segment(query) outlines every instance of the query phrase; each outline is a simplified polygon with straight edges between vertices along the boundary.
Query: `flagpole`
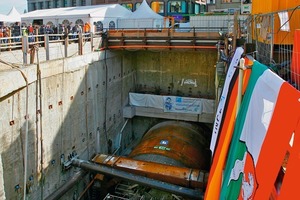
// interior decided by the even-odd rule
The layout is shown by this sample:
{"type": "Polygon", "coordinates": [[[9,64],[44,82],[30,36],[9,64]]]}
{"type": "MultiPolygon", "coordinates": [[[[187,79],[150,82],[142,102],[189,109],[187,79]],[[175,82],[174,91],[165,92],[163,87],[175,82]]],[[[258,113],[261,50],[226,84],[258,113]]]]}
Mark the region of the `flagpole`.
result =
{"type": "Polygon", "coordinates": [[[243,58],[240,59],[239,69],[239,73],[238,88],[237,98],[237,102],[236,117],[239,111],[240,106],[242,97],[243,79],[245,67],[245,59],[243,58]]]}

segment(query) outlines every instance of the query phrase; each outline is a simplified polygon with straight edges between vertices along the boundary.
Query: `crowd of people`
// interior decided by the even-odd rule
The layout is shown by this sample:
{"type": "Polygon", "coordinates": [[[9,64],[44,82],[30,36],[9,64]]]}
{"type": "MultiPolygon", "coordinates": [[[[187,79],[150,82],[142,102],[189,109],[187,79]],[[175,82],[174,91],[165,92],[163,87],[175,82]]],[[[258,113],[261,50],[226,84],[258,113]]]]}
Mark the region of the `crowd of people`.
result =
{"type": "MultiPolygon", "coordinates": [[[[34,35],[54,34],[58,34],[69,35],[73,39],[77,37],[79,33],[90,33],[91,29],[90,23],[86,22],[86,23],[82,25],[78,24],[73,25],[72,21],[68,25],[63,24],[59,24],[58,26],[50,24],[36,25],[34,25],[30,23],[28,26],[22,25],[21,26],[19,22],[17,22],[10,26],[8,26],[4,25],[0,26],[0,43],[7,43],[8,41],[8,37],[13,37],[12,40],[14,42],[20,42],[20,36],[28,36],[29,43],[30,42],[34,42],[34,35]]],[[[50,40],[56,39],[60,39],[60,36],[50,36],[50,40]]]]}

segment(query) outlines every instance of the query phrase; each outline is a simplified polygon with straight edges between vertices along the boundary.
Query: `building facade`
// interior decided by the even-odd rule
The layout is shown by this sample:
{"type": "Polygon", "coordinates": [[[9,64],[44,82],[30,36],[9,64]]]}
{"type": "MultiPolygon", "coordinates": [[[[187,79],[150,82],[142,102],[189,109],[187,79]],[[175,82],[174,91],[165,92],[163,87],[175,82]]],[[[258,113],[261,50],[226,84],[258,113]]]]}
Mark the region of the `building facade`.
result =
{"type": "Polygon", "coordinates": [[[64,7],[70,7],[83,6],[92,5],[92,1],[94,0],[27,0],[28,9],[29,13],[31,11],[43,9],[57,8],[64,7]]]}
{"type": "MultiPolygon", "coordinates": [[[[174,16],[178,18],[178,21],[185,19],[186,16],[196,15],[200,14],[204,12],[209,12],[213,11],[226,12],[228,9],[232,11],[240,9],[243,2],[251,2],[251,0],[206,0],[206,5],[201,5],[195,0],[147,0],[148,3],[154,11],[158,13],[163,16],[174,16]]],[[[29,12],[34,10],[55,8],[66,7],[87,6],[91,5],[108,4],[115,4],[117,3],[127,8],[132,11],[136,10],[142,2],[142,0],[28,0],[28,10],[29,12]]]]}

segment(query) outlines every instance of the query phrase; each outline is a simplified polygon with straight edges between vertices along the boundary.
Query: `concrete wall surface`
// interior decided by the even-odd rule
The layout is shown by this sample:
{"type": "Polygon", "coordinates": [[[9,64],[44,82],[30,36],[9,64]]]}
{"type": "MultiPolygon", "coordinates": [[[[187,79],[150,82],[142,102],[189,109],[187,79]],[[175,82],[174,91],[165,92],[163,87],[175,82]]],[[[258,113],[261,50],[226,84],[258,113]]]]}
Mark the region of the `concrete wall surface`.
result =
{"type": "MultiPolygon", "coordinates": [[[[39,65],[31,65],[21,68],[1,71],[0,76],[1,85],[0,96],[0,169],[1,173],[0,180],[0,199],[21,199],[23,195],[24,184],[24,160],[27,156],[27,172],[25,176],[28,191],[27,198],[32,199],[43,199],[66,183],[78,169],[73,169],[66,171],[62,171],[62,161],[67,161],[70,154],[75,153],[82,159],[88,160],[92,158],[95,153],[111,153],[116,145],[116,136],[124,122],[122,115],[122,108],[128,101],[128,92],[133,86],[132,69],[131,59],[122,58],[122,54],[117,54],[106,52],[95,52],[81,56],[44,62],[39,65]],[[28,144],[28,150],[26,155],[25,148],[28,144]],[[123,62],[127,63],[124,71],[123,62]],[[40,70],[40,80],[37,74],[40,70]],[[29,133],[26,141],[26,133],[29,133]]],[[[63,198],[71,199],[83,190],[83,184],[78,184],[72,191],[63,198]]]]}
{"type": "Polygon", "coordinates": [[[179,51],[176,52],[164,51],[159,52],[143,51],[136,52],[137,64],[136,87],[137,91],[148,93],[163,94],[172,95],[213,99],[215,98],[214,85],[215,65],[217,58],[217,50],[206,50],[204,51],[187,51],[183,52],[179,51]]]}

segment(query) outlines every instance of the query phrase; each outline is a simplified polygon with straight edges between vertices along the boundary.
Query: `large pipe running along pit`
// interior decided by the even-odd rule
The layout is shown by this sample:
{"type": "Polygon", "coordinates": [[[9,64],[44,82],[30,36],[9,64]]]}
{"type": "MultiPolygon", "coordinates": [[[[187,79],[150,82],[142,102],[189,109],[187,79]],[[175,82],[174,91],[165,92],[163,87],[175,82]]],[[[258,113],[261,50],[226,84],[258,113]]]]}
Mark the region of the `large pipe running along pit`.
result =
{"type": "Polygon", "coordinates": [[[149,187],[158,189],[169,192],[175,194],[194,199],[203,199],[203,192],[199,191],[200,190],[195,190],[188,188],[182,187],[167,183],[148,178],[146,177],[133,174],[120,170],[105,166],[82,160],[76,159],[76,158],[72,160],[72,165],[78,167],[79,167],[85,170],[91,171],[102,174],[109,175],[119,178],[127,180],[144,185],[149,187]]]}

